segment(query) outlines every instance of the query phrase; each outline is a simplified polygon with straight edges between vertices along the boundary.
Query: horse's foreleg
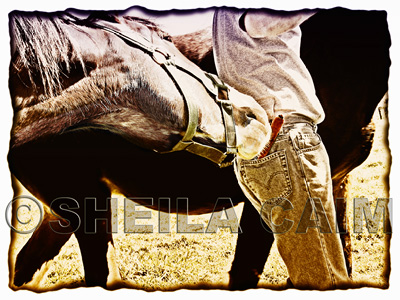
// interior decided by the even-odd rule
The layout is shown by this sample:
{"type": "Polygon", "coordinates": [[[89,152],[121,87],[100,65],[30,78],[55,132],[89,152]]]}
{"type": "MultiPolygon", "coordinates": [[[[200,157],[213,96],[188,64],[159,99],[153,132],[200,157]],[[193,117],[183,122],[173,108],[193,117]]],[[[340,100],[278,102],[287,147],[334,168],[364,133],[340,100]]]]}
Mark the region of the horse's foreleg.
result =
{"type": "Polygon", "coordinates": [[[106,288],[107,280],[109,273],[107,258],[107,254],[109,243],[112,243],[112,234],[107,232],[107,220],[99,220],[97,223],[96,233],[88,233],[83,229],[75,233],[79,244],[85,273],[85,281],[87,286],[100,286],[106,288]]]}
{"type": "Polygon", "coordinates": [[[35,272],[41,268],[42,264],[54,258],[59,252],[63,245],[67,242],[71,235],[72,234],[57,234],[49,225],[51,221],[59,220],[58,218],[50,214],[45,214],[41,224],[34,232],[31,237],[18,254],[16,260],[14,274],[14,285],[19,286],[31,281],[35,272]]]}
{"type": "MultiPolygon", "coordinates": [[[[52,208],[56,214],[69,221],[79,245],[83,265],[85,281],[87,286],[100,286],[106,288],[109,271],[107,257],[109,243],[112,243],[112,221],[111,192],[105,183],[97,176],[98,170],[91,165],[86,168],[81,168],[79,172],[69,176],[68,181],[69,185],[64,184],[58,189],[60,194],[70,195],[67,197],[62,197],[53,202],[52,208]],[[68,191],[64,191],[65,187],[68,191]]],[[[71,174],[68,169],[67,174],[71,174]]]]}
{"type": "MultiPolygon", "coordinates": [[[[111,193],[107,187],[101,183],[96,183],[93,185],[86,183],[85,190],[92,196],[84,198],[84,204],[79,211],[81,222],[79,227],[75,234],[78,241],[83,263],[85,276],[85,281],[87,286],[100,286],[106,288],[107,280],[109,273],[107,255],[109,244],[113,244],[112,235],[111,207],[110,200],[111,193]]],[[[80,192],[82,196],[82,189],[80,192]]]]}
{"type": "Polygon", "coordinates": [[[261,223],[260,216],[256,210],[249,203],[245,203],[240,222],[242,232],[238,237],[236,248],[235,256],[230,273],[229,271],[230,277],[229,288],[232,290],[243,290],[251,288],[256,288],[259,281],[259,278],[262,273],[274,240],[272,233],[267,232],[263,227],[261,223]]]}

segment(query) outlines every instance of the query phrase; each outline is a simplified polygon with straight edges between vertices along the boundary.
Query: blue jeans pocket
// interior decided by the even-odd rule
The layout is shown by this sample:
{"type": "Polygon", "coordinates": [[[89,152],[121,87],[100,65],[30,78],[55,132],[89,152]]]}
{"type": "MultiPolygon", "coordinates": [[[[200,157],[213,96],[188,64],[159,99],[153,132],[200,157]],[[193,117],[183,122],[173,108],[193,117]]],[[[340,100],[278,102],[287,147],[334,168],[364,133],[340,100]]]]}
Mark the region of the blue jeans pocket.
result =
{"type": "MultiPolygon", "coordinates": [[[[249,160],[250,161],[243,160],[240,164],[240,173],[243,182],[247,187],[258,199],[262,204],[268,201],[279,202],[279,198],[285,198],[292,193],[292,186],[287,163],[286,150],[280,150],[261,159],[249,160]]],[[[279,204],[277,203],[269,203],[272,204],[279,204]]]]}

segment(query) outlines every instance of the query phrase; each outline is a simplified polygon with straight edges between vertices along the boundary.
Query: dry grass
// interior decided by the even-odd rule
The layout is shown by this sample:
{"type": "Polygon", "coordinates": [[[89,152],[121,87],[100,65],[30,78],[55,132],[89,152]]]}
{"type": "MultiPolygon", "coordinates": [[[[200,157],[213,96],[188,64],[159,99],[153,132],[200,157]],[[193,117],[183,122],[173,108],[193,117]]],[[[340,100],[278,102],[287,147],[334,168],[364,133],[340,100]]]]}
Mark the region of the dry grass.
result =
{"type": "MultiPolygon", "coordinates": [[[[176,217],[171,215],[171,232],[166,234],[159,234],[156,220],[158,220],[157,212],[152,212],[152,219],[140,221],[144,224],[150,224],[154,226],[152,234],[123,234],[123,224],[124,220],[122,196],[116,195],[119,199],[118,210],[118,233],[114,235],[115,272],[120,278],[126,287],[147,290],[166,290],[199,286],[226,287],[228,282],[228,273],[234,256],[237,234],[233,234],[227,229],[220,229],[214,234],[178,234],[175,229],[176,217]]],[[[387,241],[388,235],[381,233],[371,234],[366,230],[362,233],[352,233],[354,271],[353,276],[353,281],[361,286],[370,286],[388,288],[388,275],[385,271],[388,264],[385,256],[388,252],[387,241]]],[[[385,129],[386,120],[381,120],[375,116],[377,131],[373,149],[367,161],[350,174],[349,199],[360,197],[365,197],[371,200],[381,197],[388,197],[388,189],[385,179],[390,167],[389,156],[382,133],[385,129]]],[[[84,285],[83,271],[76,239],[72,236],[56,258],[37,272],[36,281],[23,287],[29,289],[39,284],[39,292],[61,287],[75,287],[84,285]]],[[[286,268],[274,245],[261,277],[259,287],[276,288],[284,284],[288,276],[286,268]]],[[[15,235],[15,245],[10,249],[11,261],[15,262],[15,256],[30,235],[15,235]]],[[[210,218],[210,214],[199,216],[189,216],[189,223],[194,223],[207,225],[210,218]]],[[[236,207],[236,214],[240,217],[241,207],[236,207]]],[[[352,214],[352,208],[349,204],[348,213],[352,214]]]]}
{"type": "MultiPolygon", "coordinates": [[[[390,155],[387,148],[387,141],[384,133],[387,129],[387,119],[381,120],[376,113],[374,119],[376,127],[376,131],[373,148],[367,160],[359,167],[349,174],[348,199],[361,198],[367,198],[371,203],[371,211],[375,211],[376,200],[380,198],[389,198],[388,176],[390,171],[391,162],[390,155]]],[[[353,233],[352,220],[349,225],[353,248],[352,252],[353,258],[353,281],[362,286],[373,286],[383,288],[388,288],[389,280],[390,262],[388,252],[391,234],[385,234],[383,228],[382,222],[377,233],[369,233],[364,223],[364,228],[362,233],[353,233]]],[[[353,202],[348,203],[348,214],[353,215],[353,202]]]]}

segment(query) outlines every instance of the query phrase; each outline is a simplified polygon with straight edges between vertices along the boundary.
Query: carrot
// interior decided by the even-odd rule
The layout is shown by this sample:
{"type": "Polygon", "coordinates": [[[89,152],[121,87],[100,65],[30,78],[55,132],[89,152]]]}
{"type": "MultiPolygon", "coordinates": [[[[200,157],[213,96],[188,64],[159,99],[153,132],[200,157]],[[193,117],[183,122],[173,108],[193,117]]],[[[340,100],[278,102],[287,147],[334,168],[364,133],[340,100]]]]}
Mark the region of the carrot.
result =
{"type": "Polygon", "coordinates": [[[266,156],[269,152],[272,146],[275,141],[278,134],[283,124],[284,120],[282,115],[277,116],[272,122],[271,127],[271,134],[270,138],[268,142],[260,153],[257,158],[260,159],[266,156]]]}

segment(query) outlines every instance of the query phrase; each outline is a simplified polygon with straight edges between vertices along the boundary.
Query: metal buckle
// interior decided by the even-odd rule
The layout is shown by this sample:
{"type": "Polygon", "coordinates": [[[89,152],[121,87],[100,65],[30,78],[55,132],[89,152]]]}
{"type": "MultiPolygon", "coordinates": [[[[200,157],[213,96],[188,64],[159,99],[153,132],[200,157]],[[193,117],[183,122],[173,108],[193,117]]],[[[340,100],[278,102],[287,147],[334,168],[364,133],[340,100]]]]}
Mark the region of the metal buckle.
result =
{"type": "Polygon", "coordinates": [[[172,58],[170,54],[163,51],[158,48],[156,48],[152,50],[151,55],[152,59],[158,64],[161,65],[174,65],[172,58]]]}

